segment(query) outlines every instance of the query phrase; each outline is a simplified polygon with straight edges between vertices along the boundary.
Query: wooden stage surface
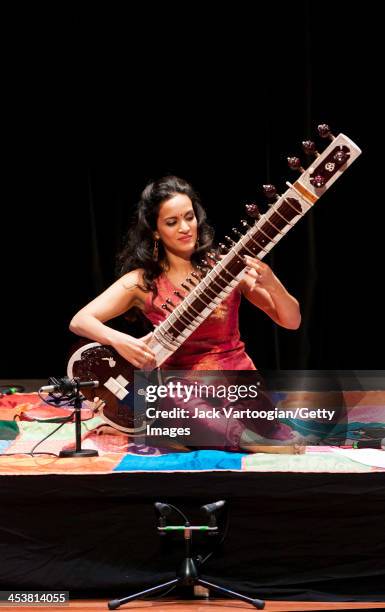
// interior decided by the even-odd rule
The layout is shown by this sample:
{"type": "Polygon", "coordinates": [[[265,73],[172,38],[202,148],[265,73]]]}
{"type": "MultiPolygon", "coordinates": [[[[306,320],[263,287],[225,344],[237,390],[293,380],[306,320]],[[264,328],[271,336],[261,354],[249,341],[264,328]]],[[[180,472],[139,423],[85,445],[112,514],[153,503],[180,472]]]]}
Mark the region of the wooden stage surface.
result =
{"type": "MultiPolygon", "coordinates": [[[[173,600],[169,599],[164,601],[154,600],[131,602],[122,606],[117,610],[141,610],[142,612],[154,610],[158,612],[237,612],[257,609],[249,604],[243,602],[224,600],[205,600],[193,601],[173,600]]],[[[349,610],[385,609],[385,602],[303,602],[267,601],[264,610],[268,612],[305,612],[331,610],[337,610],[342,611],[349,610]]],[[[56,612],[60,609],[93,612],[99,612],[103,610],[108,610],[107,604],[109,600],[77,600],[70,602],[68,606],[55,606],[33,607],[34,610],[45,610],[45,612],[56,612]]],[[[0,610],[16,610],[14,606],[5,608],[0,605],[0,610]]]]}

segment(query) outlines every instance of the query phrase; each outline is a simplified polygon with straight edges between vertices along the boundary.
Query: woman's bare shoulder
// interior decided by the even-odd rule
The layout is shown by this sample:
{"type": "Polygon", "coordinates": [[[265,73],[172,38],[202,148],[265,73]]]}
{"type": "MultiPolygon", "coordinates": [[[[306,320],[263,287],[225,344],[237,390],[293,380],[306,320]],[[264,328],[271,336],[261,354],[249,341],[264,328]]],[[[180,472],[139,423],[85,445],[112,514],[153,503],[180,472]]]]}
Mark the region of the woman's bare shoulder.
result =
{"type": "Polygon", "coordinates": [[[141,308],[143,307],[145,302],[147,293],[144,286],[143,280],[144,270],[140,268],[131,271],[125,274],[120,278],[118,282],[127,290],[132,291],[135,297],[135,305],[141,308]]]}
{"type": "Polygon", "coordinates": [[[142,286],[144,270],[140,268],[128,272],[119,278],[119,282],[128,288],[133,288],[137,286],[142,286]]]}

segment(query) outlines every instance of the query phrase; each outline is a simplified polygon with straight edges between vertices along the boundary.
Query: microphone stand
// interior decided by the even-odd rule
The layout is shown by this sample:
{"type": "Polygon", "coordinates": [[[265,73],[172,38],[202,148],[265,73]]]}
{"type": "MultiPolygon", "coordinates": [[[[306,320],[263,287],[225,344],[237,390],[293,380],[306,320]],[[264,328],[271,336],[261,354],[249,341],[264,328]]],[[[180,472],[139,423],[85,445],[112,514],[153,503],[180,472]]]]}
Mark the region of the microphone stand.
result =
{"type": "MultiPolygon", "coordinates": [[[[192,546],[192,534],[194,530],[216,533],[219,527],[206,525],[192,526],[186,516],[179,509],[168,503],[169,508],[176,510],[184,518],[184,525],[165,525],[165,514],[161,512],[161,517],[159,521],[158,531],[163,535],[170,531],[183,531],[185,547],[185,555],[180,566],[175,578],[166,582],[125,597],[118,599],[114,599],[108,602],[108,606],[109,610],[114,610],[131,601],[144,596],[152,595],[167,588],[170,590],[177,586],[187,586],[200,585],[220,594],[249,603],[259,610],[265,608],[265,602],[257,598],[252,598],[219,585],[208,581],[201,577],[196,561],[193,557],[192,546]]],[[[167,506],[167,504],[159,504],[162,506],[167,506]]]]}
{"type": "Polygon", "coordinates": [[[60,451],[59,456],[64,458],[79,457],[86,457],[99,456],[98,450],[88,449],[81,449],[81,411],[82,401],[80,393],[80,381],[76,379],[75,396],[74,402],[75,414],[75,433],[76,443],[75,450],[64,450],[60,451]]]}

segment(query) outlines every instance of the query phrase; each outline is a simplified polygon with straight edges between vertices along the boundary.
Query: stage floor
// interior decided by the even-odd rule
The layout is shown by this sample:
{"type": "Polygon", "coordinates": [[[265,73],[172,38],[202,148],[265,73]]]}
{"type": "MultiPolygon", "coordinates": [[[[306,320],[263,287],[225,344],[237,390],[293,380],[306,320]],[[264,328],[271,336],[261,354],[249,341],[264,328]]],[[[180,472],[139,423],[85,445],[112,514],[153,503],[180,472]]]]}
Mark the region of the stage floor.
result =
{"type": "MultiPolygon", "coordinates": [[[[238,612],[255,609],[251,605],[241,602],[235,602],[231,603],[227,600],[214,599],[216,600],[198,601],[169,600],[165,601],[153,600],[133,602],[123,606],[118,610],[142,610],[143,612],[153,610],[161,612],[238,612]]],[[[333,602],[288,602],[266,601],[264,610],[267,612],[300,612],[337,611],[342,612],[346,610],[357,610],[384,609],[384,603],[380,602],[355,603],[333,602]]],[[[92,612],[100,612],[107,609],[108,600],[80,600],[76,601],[72,601],[63,610],[72,610],[92,612]]],[[[34,610],[43,610],[46,612],[58,612],[58,607],[43,606],[45,607],[34,607],[34,610]]]]}

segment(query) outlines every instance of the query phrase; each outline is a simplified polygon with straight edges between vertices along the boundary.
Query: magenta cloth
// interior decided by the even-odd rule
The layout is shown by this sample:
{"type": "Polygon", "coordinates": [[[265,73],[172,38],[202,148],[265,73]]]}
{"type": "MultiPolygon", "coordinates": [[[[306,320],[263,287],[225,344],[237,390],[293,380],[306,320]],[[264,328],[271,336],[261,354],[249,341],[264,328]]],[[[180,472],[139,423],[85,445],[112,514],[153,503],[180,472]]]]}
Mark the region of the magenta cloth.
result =
{"type": "MultiPolygon", "coordinates": [[[[183,403],[183,395],[178,397],[178,402],[173,398],[167,397],[161,401],[159,408],[168,412],[176,406],[184,408],[189,414],[188,418],[162,419],[162,427],[178,427],[182,428],[187,426],[191,428],[191,433],[185,442],[187,446],[200,449],[209,448],[236,451],[240,450],[240,438],[245,429],[253,431],[259,435],[270,439],[283,440],[290,439],[291,433],[290,427],[275,420],[269,420],[265,418],[252,418],[238,419],[234,417],[227,417],[222,410],[233,406],[235,410],[242,410],[246,409],[264,411],[275,409],[268,395],[261,389],[258,399],[252,400],[242,400],[232,403],[225,398],[221,400],[217,398],[215,400],[197,397],[191,397],[188,402],[183,403]],[[192,419],[192,415],[198,410],[210,415],[214,407],[221,415],[215,418],[208,417],[192,419]]],[[[191,380],[172,377],[173,383],[178,381],[182,384],[191,384],[191,380]]],[[[183,436],[178,440],[183,444],[183,436]]]]}

